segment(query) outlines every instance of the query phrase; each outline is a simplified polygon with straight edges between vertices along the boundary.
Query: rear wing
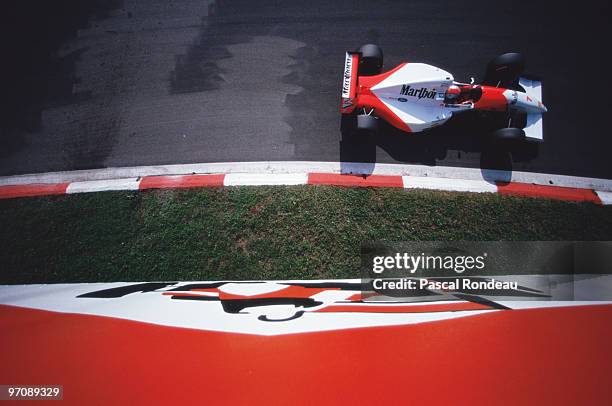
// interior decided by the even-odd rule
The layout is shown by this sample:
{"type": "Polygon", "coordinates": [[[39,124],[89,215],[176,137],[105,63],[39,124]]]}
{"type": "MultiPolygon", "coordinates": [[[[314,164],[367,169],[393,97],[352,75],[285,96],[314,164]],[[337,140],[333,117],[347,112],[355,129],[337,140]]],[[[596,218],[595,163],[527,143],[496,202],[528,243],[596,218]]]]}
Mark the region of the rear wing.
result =
{"type": "MultiPolygon", "coordinates": [[[[527,119],[524,131],[526,137],[534,140],[543,141],[543,124],[542,113],[527,113],[527,119]]],[[[533,80],[522,77],[519,80],[519,84],[524,88],[527,95],[536,99],[542,102],[542,86],[541,82],[537,80],[533,80]]]]}
{"type": "Polygon", "coordinates": [[[353,106],[356,93],[358,73],[359,54],[354,52],[347,52],[345,56],[345,61],[343,73],[343,77],[341,97],[342,97],[341,106],[341,113],[349,113],[353,110],[354,106],[353,106]]]}

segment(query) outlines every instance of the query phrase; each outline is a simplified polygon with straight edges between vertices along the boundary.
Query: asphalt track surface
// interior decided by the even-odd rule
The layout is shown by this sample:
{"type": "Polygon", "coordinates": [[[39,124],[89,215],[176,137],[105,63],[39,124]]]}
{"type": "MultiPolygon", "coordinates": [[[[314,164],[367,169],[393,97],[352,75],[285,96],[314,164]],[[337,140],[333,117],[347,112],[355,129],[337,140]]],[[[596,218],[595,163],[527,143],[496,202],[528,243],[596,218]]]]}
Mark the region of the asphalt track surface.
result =
{"type": "Polygon", "coordinates": [[[542,2],[434,1],[216,0],[87,0],[28,0],[4,7],[1,112],[0,175],[106,167],[211,162],[295,160],[398,163],[491,168],[606,178],[612,178],[609,83],[607,38],[611,10],[606,1],[589,1],[571,4],[542,2]],[[388,70],[403,61],[431,63],[453,73],[457,80],[481,79],[488,60],[501,53],[517,50],[526,56],[528,73],[543,78],[543,100],[549,110],[544,119],[544,145],[529,145],[512,154],[486,148],[481,137],[488,129],[471,114],[455,119],[426,136],[408,135],[387,127],[375,138],[365,139],[342,137],[338,107],[344,52],[370,42],[381,44],[385,53],[385,66],[388,70]]]}

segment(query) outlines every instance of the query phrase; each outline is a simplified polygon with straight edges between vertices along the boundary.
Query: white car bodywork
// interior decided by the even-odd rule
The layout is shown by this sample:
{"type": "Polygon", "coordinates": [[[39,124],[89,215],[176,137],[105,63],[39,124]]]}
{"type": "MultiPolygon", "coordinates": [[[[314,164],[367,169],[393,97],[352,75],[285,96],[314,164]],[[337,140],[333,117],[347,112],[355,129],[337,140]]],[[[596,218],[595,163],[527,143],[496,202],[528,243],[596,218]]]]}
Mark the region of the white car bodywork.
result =
{"type": "Polygon", "coordinates": [[[409,63],[375,86],[371,88],[372,92],[391,110],[415,132],[421,131],[444,123],[451,117],[454,109],[446,107],[444,103],[444,95],[449,86],[455,83],[452,74],[436,67],[421,63],[409,63]]]}

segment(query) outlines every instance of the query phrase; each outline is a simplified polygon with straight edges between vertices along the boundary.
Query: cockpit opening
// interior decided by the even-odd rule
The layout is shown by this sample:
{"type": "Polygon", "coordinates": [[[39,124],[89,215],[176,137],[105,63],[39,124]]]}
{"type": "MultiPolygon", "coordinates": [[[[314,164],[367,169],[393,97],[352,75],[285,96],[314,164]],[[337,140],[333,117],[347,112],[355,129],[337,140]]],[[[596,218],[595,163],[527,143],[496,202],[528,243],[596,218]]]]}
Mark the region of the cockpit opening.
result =
{"type": "Polygon", "coordinates": [[[445,94],[444,102],[447,104],[455,104],[472,103],[476,103],[482,96],[482,89],[480,86],[468,85],[450,85],[445,94]]]}

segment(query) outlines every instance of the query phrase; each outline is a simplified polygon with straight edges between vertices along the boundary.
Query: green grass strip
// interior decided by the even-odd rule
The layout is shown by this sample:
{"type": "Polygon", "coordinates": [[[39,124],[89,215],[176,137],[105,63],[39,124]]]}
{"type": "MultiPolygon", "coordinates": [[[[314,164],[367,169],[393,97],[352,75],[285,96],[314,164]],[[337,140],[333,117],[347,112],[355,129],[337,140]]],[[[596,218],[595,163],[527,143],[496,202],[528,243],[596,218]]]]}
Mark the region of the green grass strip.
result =
{"type": "Polygon", "coordinates": [[[497,195],[396,189],[346,188],[315,186],[272,187],[238,187],[178,190],[152,190],[140,192],[110,192],[0,201],[0,284],[33,283],[173,280],[359,278],[360,243],[372,240],[612,240],[612,208],[586,203],[576,203],[497,195]]]}

